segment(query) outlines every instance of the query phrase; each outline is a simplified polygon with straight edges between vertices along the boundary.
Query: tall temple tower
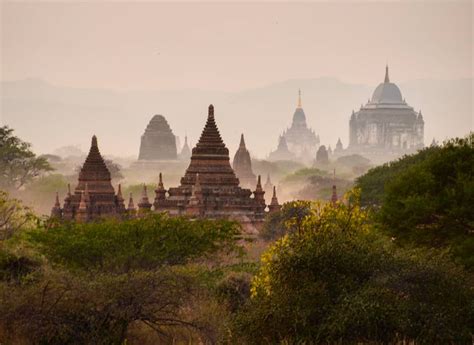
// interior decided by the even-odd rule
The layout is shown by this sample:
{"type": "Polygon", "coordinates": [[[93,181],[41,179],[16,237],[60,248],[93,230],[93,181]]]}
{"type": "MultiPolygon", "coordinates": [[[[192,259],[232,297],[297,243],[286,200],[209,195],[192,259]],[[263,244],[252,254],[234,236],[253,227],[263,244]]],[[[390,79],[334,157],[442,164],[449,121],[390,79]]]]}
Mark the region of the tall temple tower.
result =
{"type": "Polygon", "coordinates": [[[407,104],[403,98],[398,86],[390,81],[388,65],[386,67],[384,81],[378,85],[373,94],[371,99],[356,112],[353,111],[349,123],[349,151],[365,155],[369,158],[377,160],[377,156],[398,156],[407,153],[414,152],[424,146],[424,122],[421,112],[415,112],[413,108],[407,104]]]}
{"type": "Polygon", "coordinates": [[[306,120],[306,116],[302,106],[301,95],[301,91],[299,89],[297,106],[293,115],[291,127],[286,130],[282,133],[282,137],[284,137],[288,146],[289,151],[295,155],[297,159],[305,161],[311,161],[315,155],[320,142],[318,137],[312,129],[308,127],[306,120]]]}
{"type": "Polygon", "coordinates": [[[154,160],[177,160],[177,152],[176,139],[165,117],[161,115],[154,115],[148,124],[143,135],[142,134],[139,155],[139,160],[153,161],[154,160]]]}
{"type": "Polygon", "coordinates": [[[262,222],[266,213],[266,207],[260,175],[257,180],[257,184],[254,191],[239,186],[239,181],[230,164],[229,151],[226,147],[221,137],[215,121],[214,112],[214,107],[209,105],[207,121],[197,144],[192,150],[192,154],[189,166],[181,180],[180,186],[170,188],[166,192],[161,175],[155,198],[154,207],[155,211],[166,212],[171,215],[189,215],[194,217],[219,218],[228,218],[237,220],[245,226],[256,226],[262,222]]]}
{"type": "Polygon", "coordinates": [[[73,194],[71,194],[69,185],[63,208],[60,207],[58,197],[52,211],[52,216],[58,218],[70,220],[86,221],[103,217],[118,216],[122,215],[125,211],[124,199],[122,195],[120,185],[116,195],[111,182],[111,175],[99,151],[96,135],[93,135],[90,150],[88,155],[79,173],[78,184],[73,194]]]}
{"type": "Polygon", "coordinates": [[[233,163],[233,167],[234,171],[239,179],[241,186],[247,188],[253,188],[256,183],[256,177],[252,170],[250,154],[246,147],[244,138],[244,134],[241,134],[240,145],[234,156],[233,163]]]}

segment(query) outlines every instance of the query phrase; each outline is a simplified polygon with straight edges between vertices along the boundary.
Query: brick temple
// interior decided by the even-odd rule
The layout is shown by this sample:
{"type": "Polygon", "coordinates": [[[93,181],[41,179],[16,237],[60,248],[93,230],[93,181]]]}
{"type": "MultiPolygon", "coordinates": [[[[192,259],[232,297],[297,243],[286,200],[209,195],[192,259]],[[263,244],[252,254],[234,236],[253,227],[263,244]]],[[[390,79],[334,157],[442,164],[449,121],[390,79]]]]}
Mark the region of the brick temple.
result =
{"type": "Polygon", "coordinates": [[[198,218],[223,219],[230,219],[238,221],[249,231],[255,231],[262,223],[267,213],[276,211],[280,209],[275,188],[267,211],[267,207],[264,196],[265,192],[262,187],[260,175],[256,180],[255,190],[241,188],[239,179],[230,164],[229,152],[221,137],[215,121],[214,112],[214,106],[209,106],[207,121],[198,142],[192,151],[189,165],[178,187],[173,187],[166,190],[161,172],[154,199],[150,200],[145,186],[136,207],[131,195],[127,209],[119,185],[117,195],[111,183],[110,174],[99,151],[96,137],[94,136],[89,154],[80,172],[78,184],[75,190],[74,194],[68,193],[64,201],[64,207],[60,205],[58,196],[52,211],[52,217],[68,220],[87,221],[107,217],[116,217],[141,215],[151,211],[158,212],[165,212],[172,216],[183,215],[198,218]]]}
{"type": "Polygon", "coordinates": [[[119,216],[123,215],[126,211],[121,191],[120,184],[116,194],[111,182],[111,175],[101,155],[99,150],[96,136],[93,136],[89,153],[80,171],[77,185],[72,195],[69,184],[68,191],[62,208],[60,204],[58,195],[56,195],[56,201],[51,213],[52,217],[66,220],[87,221],[104,217],[119,216]]]}
{"type": "MultiPolygon", "coordinates": [[[[209,105],[207,121],[197,144],[192,150],[190,163],[178,187],[173,187],[165,190],[161,173],[160,175],[158,187],[155,192],[154,210],[159,212],[163,211],[173,215],[188,215],[196,217],[233,219],[245,224],[257,226],[263,221],[267,212],[261,180],[259,176],[254,190],[242,188],[239,180],[230,164],[229,152],[221,137],[215,121],[213,105],[209,105]]],[[[280,208],[275,194],[271,210],[274,211],[280,208]]]]}

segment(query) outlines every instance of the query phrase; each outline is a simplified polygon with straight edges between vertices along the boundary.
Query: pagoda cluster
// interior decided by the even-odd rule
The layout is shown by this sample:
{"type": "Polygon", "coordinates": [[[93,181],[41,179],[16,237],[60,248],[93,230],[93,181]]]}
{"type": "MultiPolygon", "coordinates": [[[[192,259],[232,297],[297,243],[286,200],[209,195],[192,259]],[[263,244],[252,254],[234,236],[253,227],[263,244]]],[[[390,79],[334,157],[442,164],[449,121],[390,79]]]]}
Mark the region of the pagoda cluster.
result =
{"type": "MultiPolygon", "coordinates": [[[[239,172],[238,176],[230,164],[229,153],[221,137],[214,118],[214,107],[209,105],[207,121],[198,142],[192,151],[189,165],[179,186],[165,189],[161,172],[152,205],[145,185],[136,209],[131,195],[127,207],[125,207],[120,185],[116,194],[112,185],[110,174],[99,151],[96,137],[94,136],[89,154],[80,172],[78,184],[73,195],[69,190],[62,208],[57,195],[51,216],[67,220],[86,221],[106,217],[118,217],[139,215],[150,211],[165,212],[172,216],[187,215],[193,217],[202,217],[214,219],[223,218],[236,220],[242,223],[257,226],[263,221],[267,212],[274,212],[281,209],[273,186],[273,194],[270,204],[266,204],[260,176],[256,179],[251,170],[250,155],[246,149],[243,135],[239,149],[234,158],[234,168],[239,172]],[[256,181],[255,189],[243,188],[242,184],[249,186],[256,181]]],[[[268,177],[266,186],[270,182],[268,177]]]]}

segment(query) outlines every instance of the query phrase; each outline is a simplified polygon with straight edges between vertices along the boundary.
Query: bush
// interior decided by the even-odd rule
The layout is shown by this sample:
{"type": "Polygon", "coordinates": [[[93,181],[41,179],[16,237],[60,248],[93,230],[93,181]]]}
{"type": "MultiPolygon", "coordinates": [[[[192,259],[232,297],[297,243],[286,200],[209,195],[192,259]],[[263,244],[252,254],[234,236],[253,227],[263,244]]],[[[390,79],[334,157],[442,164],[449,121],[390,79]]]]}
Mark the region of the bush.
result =
{"type": "Polygon", "coordinates": [[[473,328],[473,293],[468,281],[461,269],[452,264],[441,255],[429,252],[397,250],[388,240],[374,232],[367,213],[354,206],[347,207],[341,204],[324,206],[316,204],[311,211],[311,215],[305,218],[301,231],[288,234],[276,242],[262,257],[262,266],[252,282],[250,302],[239,314],[235,322],[235,330],[245,343],[342,343],[346,344],[369,343],[383,344],[404,341],[414,341],[420,344],[444,344],[449,343],[470,344],[473,328]]]}
{"type": "Polygon", "coordinates": [[[268,215],[263,226],[259,234],[264,240],[274,240],[279,238],[289,232],[299,231],[305,218],[311,213],[311,202],[307,201],[303,201],[298,201],[286,202],[279,211],[268,215]]]}
{"type": "Polygon", "coordinates": [[[193,220],[177,217],[169,217],[164,214],[150,214],[148,217],[124,221],[109,220],[97,223],[89,223],[81,224],[73,223],[59,224],[51,228],[37,229],[28,233],[27,238],[32,245],[52,263],[62,265],[67,268],[84,270],[97,269],[118,272],[124,272],[136,269],[153,269],[165,265],[175,265],[182,264],[194,259],[208,257],[219,252],[236,253],[240,248],[236,243],[240,235],[240,228],[237,223],[229,221],[193,220]]]}

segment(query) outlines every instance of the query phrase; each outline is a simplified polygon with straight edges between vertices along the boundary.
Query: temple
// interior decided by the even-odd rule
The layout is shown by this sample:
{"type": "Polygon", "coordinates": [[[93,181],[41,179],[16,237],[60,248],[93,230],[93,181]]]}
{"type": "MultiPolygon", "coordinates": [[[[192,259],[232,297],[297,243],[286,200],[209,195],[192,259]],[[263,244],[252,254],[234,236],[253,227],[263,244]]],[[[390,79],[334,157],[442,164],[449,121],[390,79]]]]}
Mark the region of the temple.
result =
{"type": "Polygon", "coordinates": [[[277,149],[269,154],[268,159],[271,161],[273,161],[296,160],[296,155],[293,153],[289,151],[288,147],[287,142],[284,136],[280,136],[277,149]]]}
{"type": "Polygon", "coordinates": [[[179,159],[183,161],[187,161],[190,159],[191,155],[191,150],[188,143],[188,138],[186,134],[184,144],[179,155],[179,159]]]}
{"type": "Polygon", "coordinates": [[[177,152],[176,139],[165,117],[161,115],[154,115],[148,124],[143,135],[142,134],[139,155],[139,160],[151,161],[168,160],[177,160],[177,152]]]}
{"type": "Polygon", "coordinates": [[[285,138],[289,150],[299,161],[311,161],[315,155],[320,142],[319,138],[312,129],[309,128],[306,121],[306,116],[302,107],[301,96],[301,90],[299,90],[298,104],[294,113],[293,116],[291,127],[284,131],[281,136],[285,138]]]}
{"type": "Polygon", "coordinates": [[[384,156],[388,158],[392,158],[404,154],[414,152],[424,146],[424,121],[421,112],[415,112],[413,108],[406,103],[397,85],[390,82],[388,66],[386,66],[384,82],[380,83],[375,90],[371,99],[356,112],[353,111],[350,119],[349,144],[348,151],[366,156],[372,160],[376,161],[380,161],[376,156],[384,156]]]}
{"type": "MultiPolygon", "coordinates": [[[[230,164],[229,152],[224,143],[217,128],[214,115],[214,107],[209,105],[207,121],[197,144],[192,150],[191,160],[179,186],[165,189],[162,175],[160,174],[153,204],[155,212],[166,212],[171,215],[187,215],[193,217],[202,217],[214,219],[224,218],[237,220],[248,229],[256,229],[263,221],[266,214],[266,205],[260,176],[258,176],[256,186],[254,191],[239,186],[239,180],[230,164]]],[[[272,210],[276,209],[277,200],[275,195],[275,200],[272,210]]]]}
{"type": "Polygon", "coordinates": [[[266,181],[264,185],[264,189],[267,201],[271,200],[269,197],[273,190],[274,185],[273,184],[271,181],[270,174],[267,174],[267,178],[266,181]]]}
{"type": "Polygon", "coordinates": [[[328,149],[327,151],[325,145],[321,145],[323,146],[320,146],[316,154],[316,163],[323,164],[328,164],[329,162],[329,156],[328,149]]]}
{"type": "Polygon", "coordinates": [[[232,166],[235,173],[239,179],[241,186],[247,188],[253,188],[256,183],[256,177],[252,170],[250,154],[246,147],[243,133],[241,134],[240,145],[234,156],[233,162],[232,166]]]}
{"type": "Polygon", "coordinates": [[[73,195],[68,184],[68,191],[62,208],[60,204],[58,195],[56,195],[56,200],[51,212],[51,216],[55,218],[67,220],[74,220],[83,222],[106,217],[116,217],[125,214],[125,206],[120,184],[116,195],[111,182],[111,175],[100,153],[97,142],[96,136],[93,136],[89,153],[79,173],[78,184],[75,189],[73,195]]]}

